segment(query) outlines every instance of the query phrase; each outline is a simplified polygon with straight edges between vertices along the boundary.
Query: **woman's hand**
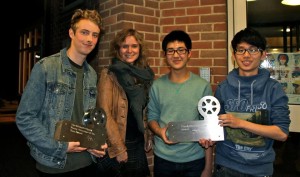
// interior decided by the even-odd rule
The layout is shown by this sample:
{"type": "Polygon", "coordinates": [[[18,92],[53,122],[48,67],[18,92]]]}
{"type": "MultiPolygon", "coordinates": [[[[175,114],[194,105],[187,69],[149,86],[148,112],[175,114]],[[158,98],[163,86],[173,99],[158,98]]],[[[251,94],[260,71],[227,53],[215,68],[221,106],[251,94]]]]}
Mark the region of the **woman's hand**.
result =
{"type": "Polygon", "coordinates": [[[126,163],[128,160],[128,156],[127,151],[124,152],[120,154],[121,155],[116,156],[116,160],[120,163],[126,163]]]}
{"type": "Polygon", "coordinates": [[[91,153],[93,155],[100,158],[100,157],[104,157],[102,156],[106,155],[106,150],[108,146],[106,142],[105,144],[101,146],[101,150],[91,149],[86,150],[91,153]]]}

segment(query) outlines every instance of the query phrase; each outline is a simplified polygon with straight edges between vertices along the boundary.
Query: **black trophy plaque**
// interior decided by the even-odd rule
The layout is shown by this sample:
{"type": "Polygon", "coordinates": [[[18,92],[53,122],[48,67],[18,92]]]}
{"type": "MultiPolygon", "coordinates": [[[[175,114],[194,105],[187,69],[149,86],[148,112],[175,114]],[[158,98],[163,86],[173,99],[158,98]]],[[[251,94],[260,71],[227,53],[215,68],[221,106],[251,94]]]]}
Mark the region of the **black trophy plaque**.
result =
{"type": "Polygon", "coordinates": [[[69,142],[74,141],[79,141],[81,147],[84,147],[92,149],[96,149],[101,150],[101,145],[105,144],[107,136],[105,127],[106,123],[106,116],[105,111],[101,108],[95,108],[89,110],[84,114],[83,119],[83,124],[74,123],[74,122],[67,120],[62,120],[58,122],[57,121],[54,137],[56,140],[61,141],[69,142]]]}

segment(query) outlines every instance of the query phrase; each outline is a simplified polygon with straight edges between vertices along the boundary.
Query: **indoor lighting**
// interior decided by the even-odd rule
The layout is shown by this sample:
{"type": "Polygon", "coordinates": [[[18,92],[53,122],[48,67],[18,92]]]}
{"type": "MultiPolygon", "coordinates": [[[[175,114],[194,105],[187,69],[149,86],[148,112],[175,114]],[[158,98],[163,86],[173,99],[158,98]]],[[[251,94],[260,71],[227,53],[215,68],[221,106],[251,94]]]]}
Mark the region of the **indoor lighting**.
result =
{"type": "Polygon", "coordinates": [[[300,0],[282,0],[281,3],[285,5],[295,6],[300,5],[300,0]]]}
{"type": "MultiPolygon", "coordinates": [[[[287,34],[289,31],[290,33],[290,28],[288,26],[286,29],[287,34]]],[[[282,32],[285,30],[283,29],[279,30],[282,32]]]]}

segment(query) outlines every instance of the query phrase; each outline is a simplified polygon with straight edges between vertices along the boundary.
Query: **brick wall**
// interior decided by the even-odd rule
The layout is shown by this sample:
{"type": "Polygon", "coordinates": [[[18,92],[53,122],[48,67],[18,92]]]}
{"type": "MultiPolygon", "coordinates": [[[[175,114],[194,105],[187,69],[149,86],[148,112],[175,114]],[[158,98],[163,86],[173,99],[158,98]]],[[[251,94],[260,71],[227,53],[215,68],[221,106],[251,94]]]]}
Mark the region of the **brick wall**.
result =
{"type": "MultiPolygon", "coordinates": [[[[188,66],[192,72],[199,74],[199,67],[211,67],[211,84],[214,90],[219,82],[225,79],[227,72],[227,27],[226,0],[99,0],[99,11],[104,20],[104,24],[106,33],[104,37],[100,40],[97,71],[100,72],[101,68],[109,64],[110,62],[109,50],[110,42],[119,30],[125,28],[134,28],[143,34],[149,50],[149,54],[150,64],[157,77],[168,72],[168,71],[161,48],[161,41],[166,34],[175,29],[180,29],[185,31],[192,37],[192,56],[188,66]]],[[[149,167],[153,172],[153,152],[148,153],[149,167]]]]}
{"type": "Polygon", "coordinates": [[[134,28],[143,33],[149,52],[150,64],[157,77],[168,72],[168,68],[165,62],[161,47],[161,41],[166,34],[175,29],[180,29],[185,31],[192,37],[192,56],[188,66],[192,72],[199,74],[199,67],[211,67],[211,84],[214,90],[219,82],[225,79],[227,72],[227,27],[226,0],[121,0],[99,0],[99,11],[104,20],[104,24],[106,33],[104,37],[100,40],[97,71],[100,72],[101,68],[109,64],[110,62],[109,50],[110,42],[119,30],[125,28],[134,28]]]}
{"type": "Polygon", "coordinates": [[[45,56],[55,53],[65,46],[69,40],[68,33],[69,21],[75,8],[86,8],[97,9],[103,18],[106,34],[100,39],[98,56],[90,62],[94,68],[99,72],[103,66],[109,65],[110,61],[109,50],[110,42],[118,31],[124,28],[134,28],[140,31],[144,35],[149,51],[150,64],[157,77],[168,72],[168,71],[161,48],[161,42],[164,36],[172,30],[177,29],[185,30],[191,37],[193,42],[192,53],[192,57],[188,66],[194,73],[199,74],[199,67],[211,67],[211,84],[214,90],[219,82],[225,79],[227,72],[227,25],[226,0],[97,0],[86,0],[70,9],[65,10],[61,0],[54,0],[47,2],[47,7],[45,20],[47,21],[45,28],[44,45],[45,56]]]}

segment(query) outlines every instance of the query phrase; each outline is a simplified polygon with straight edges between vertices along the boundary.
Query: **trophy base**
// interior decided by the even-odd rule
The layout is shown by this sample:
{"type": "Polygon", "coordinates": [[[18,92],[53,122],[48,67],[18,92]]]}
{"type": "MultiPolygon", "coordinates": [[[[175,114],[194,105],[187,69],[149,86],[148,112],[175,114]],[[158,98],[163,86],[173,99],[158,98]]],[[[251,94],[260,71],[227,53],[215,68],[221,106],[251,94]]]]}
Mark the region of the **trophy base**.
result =
{"type": "Polygon", "coordinates": [[[223,141],[224,139],[224,134],[223,127],[220,126],[216,124],[217,125],[212,125],[212,124],[202,120],[199,120],[195,121],[190,121],[170,122],[168,125],[168,137],[171,141],[176,142],[188,142],[199,141],[200,138],[209,139],[213,141],[223,141]]]}
{"type": "Polygon", "coordinates": [[[68,120],[63,120],[56,123],[56,130],[54,136],[55,139],[59,141],[70,142],[75,141],[79,141],[81,147],[85,147],[90,149],[94,149],[101,150],[101,145],[104,145],[106,141],[107,136],[106,135],[105,127],[102,127],[98,126],[93,128],[89,128],[85,126],[78,124],[68,120]]]}

